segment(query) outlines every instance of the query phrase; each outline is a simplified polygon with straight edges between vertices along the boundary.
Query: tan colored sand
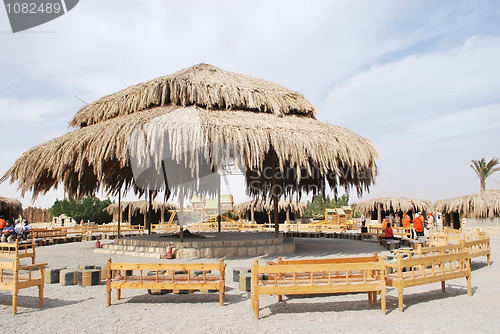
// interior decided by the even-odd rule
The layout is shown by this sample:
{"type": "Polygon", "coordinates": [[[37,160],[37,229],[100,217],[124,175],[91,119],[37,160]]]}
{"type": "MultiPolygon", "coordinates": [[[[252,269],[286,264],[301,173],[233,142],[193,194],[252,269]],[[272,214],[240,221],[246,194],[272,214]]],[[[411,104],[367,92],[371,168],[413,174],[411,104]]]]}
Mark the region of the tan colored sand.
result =
{"type": "MultiPolygon", "coordinates": [[[[117,301],[113,293],[113,306],[106,307],[105,284],[87,287],[46,284],[43,309],[37,309],[37,288],[21,289],[17,316],[11,315],[11,293],[0,290],[0,329],[4,332],[31,333],[243,333],[425,333],[498,333],[500,326],[500,267],[496,261],[500,246],[500,235],[492,235],[492,265],[488,268],[484,258],[473,259],[473,297],[467,296],[465,278],[446,282],[446,293],[442,294],[439,283],[407,289],[405,293],[405,312],[401,314],[397,308],[397,295],[394,289],[388,288],[387,315],[382,314],[379,306],[371,308],[367,305],[366,294],[345,294],[316,297],[284,297],[283,303],[277,303],[277,297],[261,297],[261,320],[256,320],[251,310],[249,293],[240,291],[237,283],[232,282],[232,268],[250,266],[255,258],[227,258],[226,300],[224,306],[218,306],[218,294],[162,295],[150,295],[144,290],[123,290],[123,300],[117,301]]],[[[37,262],[48,262],[51,268],[66,267],[75,269],[80,265],[104,265],[109,255],[93,253],[94,241],[37,247],[37,262]]],[[[297,239],[297,252],[291,258],[333,257],[371,254],[375,251],[385,253],[382,247],[374,242],[336,239],[297,239]]],[[[152,262],[177,260],[162,260],[112,255],[114,262],[152,262]]],[[[277,256],[263,256],[257,258],[262,262],[277,256]]]]}

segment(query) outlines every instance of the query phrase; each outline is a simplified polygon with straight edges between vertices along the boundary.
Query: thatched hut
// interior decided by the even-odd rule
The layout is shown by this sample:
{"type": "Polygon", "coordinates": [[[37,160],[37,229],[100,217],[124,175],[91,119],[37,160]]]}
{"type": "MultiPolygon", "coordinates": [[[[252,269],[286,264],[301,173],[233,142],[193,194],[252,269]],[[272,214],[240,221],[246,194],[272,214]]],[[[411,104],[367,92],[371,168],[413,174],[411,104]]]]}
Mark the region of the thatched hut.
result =
{"type": "Polygon", "coordinates": [[[371,217],[372,220],[378,220],[379,224],[383,219],[381,218],[390,214],[401,216],[405,213],[412,216],[418,211],[424,212],[431,207],[431,202],[426,200],[414,199],[402,197],[381,197],[383,198],[378,198],[361,201],[355,205],[355,211],[360,214],[365,212],[367,219],[371,217]]]}
{"type": "MultiPolygon", "coordinates": [[[[81,197],[95,194],[98,188],[114,194],[135,187],[132,158],[142,163],[151,161],[151,167],[157,175],[165,175],[162,152],[166,149],[171,151],[173,162],[188,170],[183,174],[199,174],[200,158],[212,169],[220,172],[229,157],[241,156],[240,166],[246,177],[247,193],[254,197],[273,198],[276,215],[278,198],[306,192],[318,193],[327,185],[336,193],[338,187],[348,188],[355,187],[359,196],[375,181],[377,170],[375,161],[377,154],[374,145],[367,139],[347,129],[318,121],[315,117],[316,108],[301,94],[271,82],[231,72],[206,64],[199,64],[172,74],[130,87],[102,98],[81,108],[69,123],[79,129],[26,151],[6,173],[1,180],[17,181],[23,194],[30,190],[35,196],[45,193],[62,182],[68,197],[81,197]],[[137,156],[131,156],[130,149],[136,149],[137,156]]],[[[146,186],[138,191],[164,191],[167,198],[171,192],[170,183],[147,179],[146,186]]]]}
{"type": "MultiPolygon", "coordinates": [[[[235,205],[234,210],[236,211],[240,211],[241,217],[245,217],[251,222],[263,223],[266,222],[271,223],[271,216],[273,209],[272,201],[269,199],[264,200],[254,200],[245,202],[235,205]]],[[[306,209],[306,204],[302,202],[281,200],[278,202],[279,216],[279,223],[290,222],[290,221],[300,217],[303,215],[306,209]]]]}
{"type": "Polygon", "coordinates": [[[5,197],[0,197],[0,215],[4,217],[5,220],[12,220],[19,218],[22,213],[22,203],[18,200],[5,197]]]}
{"type": "MultiPolygon", "coordinates": [[[[125,201],[120,203],[122,214],[122,221],[125,221],[133,225],[139,225],[143,224],[146,225],[146,220],[149,207],[149,202],[144,200],[142,201],[125,201]]],[[[172,213],[168,210],[177,210],[178,206],[174,204],[154,201],[151,203],[152,211],[152,222],[163,223],[169,220],[172,213]]],[[[113,216],[113,222],[118,222],[120,218],[119,215],[119,207],[118,203],[112,203],[105,209],[109,214],[113,216]]]]}
{"type": "Polygon", "coordinates": [[[473,218],[471,219],[467,219],[469,226],[478,225],[476,226],[487,225],[497,218],[500,218],[500,190],[487,190],[483,192],[458,197],[436,201],[432,206],[433,211],[442,213],[446,225],[449,225],[458,228],[462,227],[463,218],[473,218]]]}

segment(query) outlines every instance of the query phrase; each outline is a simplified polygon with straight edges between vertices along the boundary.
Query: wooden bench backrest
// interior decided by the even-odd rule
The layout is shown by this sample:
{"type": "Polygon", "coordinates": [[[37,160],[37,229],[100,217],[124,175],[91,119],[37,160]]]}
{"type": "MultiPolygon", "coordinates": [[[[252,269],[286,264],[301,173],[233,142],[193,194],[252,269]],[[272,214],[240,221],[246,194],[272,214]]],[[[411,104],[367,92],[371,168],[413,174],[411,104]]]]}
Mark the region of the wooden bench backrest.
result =
{"type": "Polygon", "coordinates": [[[167,271],[167,272],[184,271],[185,270],[189,272],[192,271],[219,271],[221,279],[224,279],[225,273],[225,266],[223,258],[217,263],[112,263],[109,258],[107,268],[108,272],[112,271],[112,272],[121,270],[126,271],[130,270],[147,271],[167,271]]]}
{"type": "Polygon", "coordinates": [[[0,243],[0,259],[4,258],[8,259],[31,258],[34,265],[36,256],[35,245],[35,241],[19,243],[19,240],[15,240],[17,241],[13,243],[0,243]]]}
{"type": "MultiPolygon", "coordinates": [[[[398,253],[397,262],[397,266],[400,268],[412,268],[412,271],[419,270],[425,270],[429,266],[440,266],[448,264],[452,268],[458,270],[470,270],[469,261],[470,257],[468,252],[462,252],[458,253],[446,254],[431,255],[427,256],[415,257],[403,259],[402,255],[398,253]]],[[[399,270],[399,274],[402,275],[402,270],[399,270]]]]}
{"type": "Polygon", "coordinates": [[[285,264],[283,265],[292,264],[322,264],[345,263],[349,263],[372,262],[377,262],[379,258],[378,254],[374,252],[374,255],[370,257],[351,257],[341,258],[319,259],[315,259],[293,260],[283,260],[280,256],[275,264],[270,261],[266,262],[271,265],[280,265],[285,264]]]}
{"type": "MultiPolygon", "coordinates": [[[[332,261],[331,263],[321,263],[313,264],[309,263],[264,265],[259,265],[258,260],[256,260],[252,268],[252,276],[257,276],[262,273],[266,274],[270,274],[270,280],[269,284],[272,285],[272,280],[282,276],[278,274],[299,275],[305,273],[311,273],[310,277],[311,283],[314,281],[314,273],[321,273],[323,278],[325,273],[334,273],[343,272],[342,276],[346,278],[345,283],[349,284],[349,278],[353,271],[357,273],[356,277],[359,277],[359,273],[362,272],[361,276],[366,278],[373,277],[374,272],[378,272],[376,276],[384,275],[385,271],[385,263],[381,257],[378,257],[375,261],[363,262],[346,262],[344,261],[336,263],[332,261]]],[[[333,278],[338,275],[335,274],[331,276],[333,278]]]]}

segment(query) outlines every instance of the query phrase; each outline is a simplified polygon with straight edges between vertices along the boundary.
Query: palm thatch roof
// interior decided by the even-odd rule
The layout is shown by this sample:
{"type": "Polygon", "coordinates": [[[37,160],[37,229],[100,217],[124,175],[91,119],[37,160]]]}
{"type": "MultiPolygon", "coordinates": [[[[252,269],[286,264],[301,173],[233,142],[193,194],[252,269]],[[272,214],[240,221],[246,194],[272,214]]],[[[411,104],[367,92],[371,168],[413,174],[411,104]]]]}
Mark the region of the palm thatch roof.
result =
{"type": "Polygon", "coordinates": [[[486,191],[474,194],[436,201],[431,208],[435,211],[445,213],[450,213],[457,212],[465,217],[476,218],[487,218],[500,217],[500,190],[486,190],[486,191]]]}
{"type": "MultiPolygon", "coordinates": [[[[250,210],[251,212],[252,204],[255,212],[264,212],[268,213],[273,211],[273,204],[271,199],[265,199],[263,200],[256,200],[244,202],[239,204],[235,205],[234,210],[239,211],[245,216],[250,210]]],[[[278,201],[278,207],[279,211],[289,211],[298,215],[302,216],[306,209],[306,204],[302,202],[282,200],[278,201]]]]}
{"type": "Polygon", "coordinates": [[[71,120],[70,125],[77,127],[83,127],[102,122],[120,116],[126,115],[155,107],[173,105],[183,107],[195,105],[203,109],[218,110],[239,110],[272,113],[276,115],[295,114],[310,116],[316,111],[315,107],[301,94],[271,82],[236,73],[225,71],[211,65],[202,63],[192,67],[130,87],[104,97],[81,108],[71,120]]]}
{"type": "MultiPolygon", "coordinates": [[[[220,170],[226,157],[242,155],[241,163],[246,175],[248,195],[270,197],[270,180],[265,171],[275,164],[281,173],[275,184],[286,193],[316,191],[322,187],[325,180],[335,192],[339,186],[347,189],[354,185],[359,195],[374,182],[377,172],[375,147],[369,140],[347,129],[318,121],[314,118],[315,107],[300,94],[270,82],[225,71],[207,64],[200,64],[173,74],[131,87],[88,104],[78,111],[71,123],[80,128],[29,150],[22,155],[0,180],[18,181],[22,195],[31,190],[34,198],[56,187],[61,181],[69,197],[80,198],[87,195],[94,195],[99,188],[115,194],[122,189],[134,189],[130,149],[134,150],[139,162],[143,162],[154,156],[154,169],[160,174],[161,153],[166,148],[172,151],[174,160],[185,162],[191,173],[197,173],[200,155],[215,169],[220,170]],[[216,143],[220,146],[207,148],[206,143],[216,143]]],[[[155,189],[159,184],[150,184],[148,189],[155,189]]]]}
{"type": "Polygon", "coordinates": [[[1,213],[6,211],[8,216],[3,217],[6,219],[15,218],[16,218],[20,215],[21,215],[23,210],[22,207],[22,203],[18,200],[5,197],[0,197],[0,209],[1,213]]]}
{"type": "MultiPolygon", "coordinates": [[[[146,214],[148,210],[149,206],[149,201],[125,201],[120,204],[122,213],[123,212],[131,209],[131,214],[135,214],[137,211],[141,214],[146,214]]],[[[178,205],[171,203],[166,203],[162,202],[152,201],[152,208],[155,212],[163,210],[165,211],[178,209],[178,205]]],[[[113,203],[104,209],[110,214],[114,215],[118,214],[118,203],[113,203]]]]}
{"type": "Polygon", "coordinates": [[[430,208],[431,202],[426,200],[414,199],[402,197],[381,197],[383,198],[378,198],[361,201],[355,205],[355,212],[370,212],[377,211],[379,208],[384,211],[390,211],[397,212],[401,211],[405,212],[416,211],[425,211],[430,208]]]}

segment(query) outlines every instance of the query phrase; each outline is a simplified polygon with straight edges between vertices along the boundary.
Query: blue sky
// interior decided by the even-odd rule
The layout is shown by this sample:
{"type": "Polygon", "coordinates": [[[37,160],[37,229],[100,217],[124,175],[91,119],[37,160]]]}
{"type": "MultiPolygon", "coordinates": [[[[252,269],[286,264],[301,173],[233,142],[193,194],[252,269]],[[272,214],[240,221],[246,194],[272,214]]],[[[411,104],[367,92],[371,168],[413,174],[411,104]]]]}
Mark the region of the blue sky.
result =
{"type": "MultiPolygon", "coordinates": [[[[68,121],[83,104],[80,100],[90,102],[128,86],[174,72],[201,62],[275,82],[302,93],[320,110],[317,119],[349,128],[373,141],[379,153],[377,182],[362,199],[386,196],[402,196],[435,200],[479,192],[479,181],[470,166],[471,159],[500,157],[500,1],[187,1],[107,1],[85,0],[62,17],[24,32],[12,34],[5,9],[0,8],[0,75],[0,116],[2,127],[0,150],[0,175],[4,173],[25,150],[68,132],[68,121]]],[[[63,198],[62,190],[51,192],[32,203],[30,193],[22,199],[16,185],[0,183],[0,195],[20,199],[24,206],[32,205],[50,207],[55,198],[63,198]]],[[[487,189],[500,188],[500,172],[489,179],[487,189]]],[[[233,185],[231,189],[238,200],[243,200],[239,186],[233,185]]],[[[360,201],[353,191],[350,202],[360,201]]]]}

